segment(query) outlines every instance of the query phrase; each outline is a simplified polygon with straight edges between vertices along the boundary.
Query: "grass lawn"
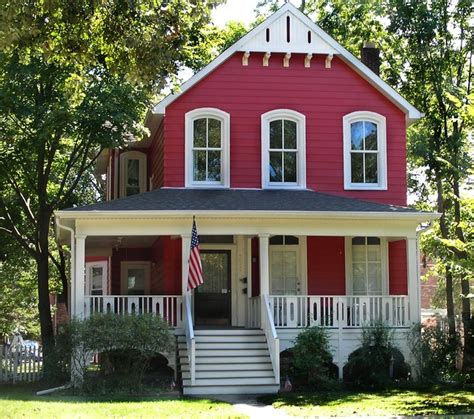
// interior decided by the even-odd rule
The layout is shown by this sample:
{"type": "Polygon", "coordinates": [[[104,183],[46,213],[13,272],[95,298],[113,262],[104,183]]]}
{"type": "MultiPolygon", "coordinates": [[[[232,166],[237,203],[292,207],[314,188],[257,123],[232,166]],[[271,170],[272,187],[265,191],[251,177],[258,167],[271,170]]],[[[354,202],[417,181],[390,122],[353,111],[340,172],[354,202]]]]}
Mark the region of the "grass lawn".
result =
{"type": "Polygon", "coordinates": [[[165,418],[169,417],[178,418],[243,418],[230,404],[206,399],[197,399],[174,397],[158,397],[110,399],[54,394],[47,396],[35,396],[36,387],[28,386],[0,386],[0,418],[102,418],[106,417],[121,418],[165,418]]]}
{"type": "Polygon", "coordinates": [[[474,414],[474,389],[466,390],[447,388],[436,388],[428,390],[392,390],[380,392],[337,391],[331,392],[305,393],[291,393],[262,397],[261,401],[283,410],[288,414],[294,416],[379,416],[461,414],[474,414]]]}

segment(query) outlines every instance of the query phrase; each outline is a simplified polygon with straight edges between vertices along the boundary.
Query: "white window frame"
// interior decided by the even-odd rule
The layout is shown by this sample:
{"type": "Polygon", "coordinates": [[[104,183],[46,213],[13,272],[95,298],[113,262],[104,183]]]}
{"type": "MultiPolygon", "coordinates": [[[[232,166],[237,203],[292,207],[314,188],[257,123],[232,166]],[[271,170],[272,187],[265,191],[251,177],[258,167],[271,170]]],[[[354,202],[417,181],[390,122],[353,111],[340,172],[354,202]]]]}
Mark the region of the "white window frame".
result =
{"type": "Polygon", "coordinates": [[[305,115],[293,110],[287,109],[277,109],[265,113],[261,115],[261,140],[262,146],[261,165],[262,189],[306,189],[306,119],[305,115]],[[283,119],[296,122],[297,128],[297,182],[270,182],[269,171],[270,122],[283,119]]]}
{"type": "Polygon", "coordinates": [[[92,295],[92,278],[90,274],[91,272],[91,268],[96,267],[100,267],[103,269],[102,288],[102,296],[108,295],[108,263],[105,259],[104,261],[86,262],[86,286],[85,295],[92,295]]]}
{"type": "Polygon", "coordinates": [[[343,131],[344,187],[345,190],[387,190],[387,166],[386,143],[386,118],[382,115],[369,111],[357,111],[348,114],[343,117],[343,131]],[[378,149],[377,167],[378,183],[353,183],[351,174],[351,124],[357,122],[366,121],[371,122],[377,125],[377,143],[378,149]]]}
{"type": "MultiPolygon", "coordinates": [[[[389,282],[388,251],[388,241],[386,237],[377,237],[380,239],[381,253],[381,258],[382,292],[381,296],[387,296],[389,292],[389,282]]],[[[352,239],[357,236],[352,236],[350,237],[345,237],[345,261],[346,283],[346,295],[353,295],[353,281],[352,258],[352,239]]],[[[363,237],[368,237],[366,236],[360,236],[363,237]]]]}
{"type": "Polygon", "coordinates": [[[145,275],[145,295],[150,295],[151,279],[151,262],[141,261],[121,261],[121,295],[127,295],[128,287],[127,283],[128,277],[127,273],[130,268],[140,269],[144,269],[145,275]]]}
{"type": "Polygon", "coordinates": [[[219,109],[215,108],[199,108],[185,113],[185,186],[191,188],[230,188],[230,114],[219,109]],[[193,151],[194,129],[194,120],[203,118],[211,118],[219,120],[221,123],[221,175],[221,182],[201,181],[194,181],[193,176],[193,151]]]}
{"type": "Polygon", "coordinates": [[[139,183],[140,193],[146,192],[147,188],[147,156],[145,153],[138,151],[127,151],[120,154],[120,197],[126,197],[126,181],[128,177],[128,164],[127,164],[129,160],[139,160],[139,183]]]}

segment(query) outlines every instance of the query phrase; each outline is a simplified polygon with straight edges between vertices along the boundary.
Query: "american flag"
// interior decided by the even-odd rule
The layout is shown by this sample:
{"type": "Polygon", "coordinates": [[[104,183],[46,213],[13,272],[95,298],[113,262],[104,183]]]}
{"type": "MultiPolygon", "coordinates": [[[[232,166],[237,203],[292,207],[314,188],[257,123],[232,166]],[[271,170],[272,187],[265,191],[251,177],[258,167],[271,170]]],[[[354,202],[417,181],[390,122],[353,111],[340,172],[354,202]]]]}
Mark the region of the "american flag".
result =
{"type": "Polygon", "coordinates": [[[191,244],[189,260],[188,287],[188,291],[193,289],[204,283],[203,282],[203,272],[200,254],[199,245],[199,240],[197,232],[195,220],[193,220],[193,223],[191,239],[191,244]]]}

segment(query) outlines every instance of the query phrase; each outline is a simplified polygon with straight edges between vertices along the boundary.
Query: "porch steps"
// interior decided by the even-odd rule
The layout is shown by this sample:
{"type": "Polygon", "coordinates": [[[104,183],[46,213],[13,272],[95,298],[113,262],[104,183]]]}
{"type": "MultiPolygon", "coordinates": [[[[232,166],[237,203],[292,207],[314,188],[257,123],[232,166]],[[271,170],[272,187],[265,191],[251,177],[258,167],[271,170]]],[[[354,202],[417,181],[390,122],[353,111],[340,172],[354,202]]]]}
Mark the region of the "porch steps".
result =
{"type": "Polygon", "coordinates": [[[191,385],[191,381],[185,335],[178,336],[178,348],[180,368],[183,386],[183,395],[227,394],[243,394],[276,393],[280,387],[275,381],[274,374],[265,336],[263,331],[254,329],[227,329],[223,330],[209,329],[207,330],[195,330],[195,348],[196,352],[195,385],[191,385]]]}

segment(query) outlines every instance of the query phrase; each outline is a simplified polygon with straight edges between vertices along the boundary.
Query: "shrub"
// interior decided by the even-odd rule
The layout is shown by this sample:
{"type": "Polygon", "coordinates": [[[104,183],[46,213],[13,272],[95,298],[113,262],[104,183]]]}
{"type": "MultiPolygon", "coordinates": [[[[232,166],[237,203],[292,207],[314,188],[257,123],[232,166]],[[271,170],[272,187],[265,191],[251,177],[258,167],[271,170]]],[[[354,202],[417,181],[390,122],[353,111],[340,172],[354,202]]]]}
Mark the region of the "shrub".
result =
{"type": "Polygon", "coordinates": [[[158,353],[167,353],[173,349],[173,337],[166,322],[161,317],[150,314],[134,315],[98,314],[82,321],[72,321],[71,326],[71,336],[73,351],[73,362],[82,375],[83,379],[83,389],[96,393],[110,389],[126,389],[130,391],[140,390],[142,385],[144,373],[151,359],[158,353]],[[94,370],[88,368],[92,355],[99,353],[99,370],[94,370]]]}
{"type": "Polygon", "coordinates": [[[336,370],[336,376],[334,376],[334,370],[332,362],[332,355],[330,351],[329,339],[326,330],[318,327],[312,327],[304,330],[296,337],[294,346],[291,351],[291,369],[297,382],[319,388],[324,387],[337,377],[337,367],[336,370]]]}
{"type": "Polygon", "coordinates": [[[411,352],[413,356],[415,377],[417,381],[425,383],[432,383],[451,380],[457,375],[456,366],[456,359],[460,352],[460,340],[458,334],[454,339],[450,339],[448,332],[437,326],[430,326],[418,324],[413,326],[410,335],[409,343],[411,352]]]}
{"type": "Polygon", "coordinates": [[[43,378],[49,385],[58,385],[63,384],[69,381],[71,376],[71,370],[70,368],[72,352],[72,345],[69,325],[61,325],[55,338],[55,344],[48,356],[44,359],[43,372],[43,378]]]}
{"type": "Polygon", "coordinates": [[[362,329],[361,347],[357,349],[349,355],[348,361],[344,368],[344,379],[358,386],[374,388],[383,388],[389,385],[393,379],[407,379],[410,371],[409,366],[405,363],[403,355],[398,349],[393,346],[392,339],[392,334],[390,329],[381,324],[376,324],[372,327],[362,329]]]}

